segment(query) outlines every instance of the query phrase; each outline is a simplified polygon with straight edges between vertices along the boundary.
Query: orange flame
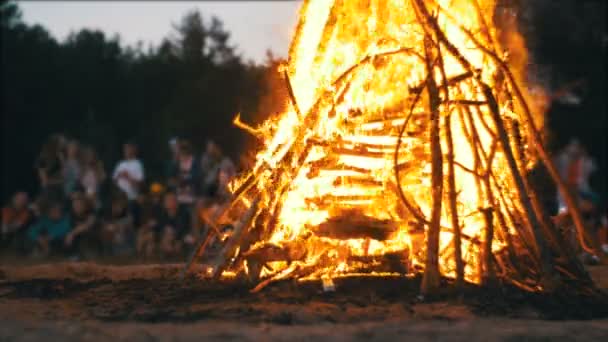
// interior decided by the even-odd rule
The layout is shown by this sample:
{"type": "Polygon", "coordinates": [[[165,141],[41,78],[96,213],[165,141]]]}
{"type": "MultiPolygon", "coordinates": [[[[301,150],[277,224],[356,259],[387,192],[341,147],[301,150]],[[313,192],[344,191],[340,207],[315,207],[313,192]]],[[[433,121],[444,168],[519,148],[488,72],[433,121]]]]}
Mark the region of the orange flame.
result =
{"type": "MultiPolygon", "coordinates": [[[[412,117],[402,138],[398,133],[426,76],[424,60],[424,32],[417,19],[416,11],[410,0],[309,0],[302,5],[298,29],[290,50],[289,63],[283,67],[288,74],[296,103],[281,115],[266,122],[256,129],[246,128],[264,138],[264,145],[258,153],[254,169],[233,182],[234,189],[256,174],[255,188],[262,196],[262,206],[273,207],[274,200],[280,202],[276,225],[252,250],[265,243],[286,244],[297,242],[306,245],[306,256],[299,262],[303,265],[320,265],[312,277],[343,274],[356,271],[356,264],[348,261],[344,255],[379,256],[392,252],[408,251],[413,273],[424,265],[424,245],[412,231],[410,213],[403,209],[396,191],[394,152],[400,142],[397,161],[402,189],[426,218],[431,212],[430,176],[431,169],[426,98],[412,108],[412,117]],[[329,219],[347,211],[354,210],[364,216],[394,222],[398,228],[387,240],[357,238],[341,239],[311,235],[313,229],[329,219]],[[320,264],[321,255],[327,255],[332,262],[320,264]],[[303,160],[285,157],[291,153],[303,156],[303,160]],[[268,170],[282,170],[275,178],[268,170]]],[[[479,208],[488,206],[485,190],[469,170],[481,173],[489,166],[496,187],[503,190],[507,198],[514,197],[513,184],[503,152],[497,147],[490,165],[485,161],[496,142],[496,130],[482,92],[471,82],[464,81],[449,87],[449,99],[480,103],[470,108],[477,119],[470,121],[468,114],[443,103],[440,107],[441,116],[451,115],[456,171],[457,209],[464,238],[462,245],[466,281],[480,282],[480,256],[483,239],[484,218],[479,208]],[[471,134],[477,134],[483,155],[476,159],[471,146],[471,134]]],[[[496,84],[499,67],[478,48],[464,30],[472,32],[476,39],[505,59],[510,57],[499,49],[508,37],[508,47],[515,48],[516,57],[513,61],[519,78],[523,79],[527,57],[522,38],[509,27],[498,32],[493,23],[495,0],[426,0],[427,7],[433,11],[440,28],[479,73],[482,80],[492,87],[496,84]]],[[[449,214],[446,209],[441,217],[440,250],[440,270],[444,276],[456,276],[451,243],[454,234],[449,214]]],[[[457,79],[467,72],[452,55],[443,53],[444,77],[436,67],[436,79],[457,79]]],[[[515,104],[505,101],[500,108],[500,116],[517,118],[515,104]]],[[[492,251],[499,251],[506,246],[502,237],[493,238],[492,251]]],[[[270,262],[273,272],[287,271],[287,262],[270,262]]],[[[505,201],[500,207],[504,212],[517,209],[517,201],[505,201]]],[[[442,136],[443,152],[448,151],[442,136]]],[[[535,161],[528,155],[529,167],[535,161]]],[[[250,204],[251,198],[244,196],[244,201],[250,204]]]]}

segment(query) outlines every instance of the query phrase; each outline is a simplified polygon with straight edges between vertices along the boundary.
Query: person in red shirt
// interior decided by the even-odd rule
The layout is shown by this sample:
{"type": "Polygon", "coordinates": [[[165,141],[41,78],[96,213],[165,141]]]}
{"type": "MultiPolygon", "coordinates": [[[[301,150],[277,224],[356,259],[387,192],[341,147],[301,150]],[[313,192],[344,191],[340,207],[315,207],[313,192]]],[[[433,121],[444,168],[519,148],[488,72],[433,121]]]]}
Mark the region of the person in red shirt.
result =
{"type": "Polygon", "coordinates": [[[24,244],[26,231],[33,218],[33,214],[29,208],[29,198],[27,193],[19,191],[13,196],[11,204],[3,208],[2,209],[2,219],[1,242],[3,249],[8,247],[16,249],[20,252],[24,252],[24,244]]]}

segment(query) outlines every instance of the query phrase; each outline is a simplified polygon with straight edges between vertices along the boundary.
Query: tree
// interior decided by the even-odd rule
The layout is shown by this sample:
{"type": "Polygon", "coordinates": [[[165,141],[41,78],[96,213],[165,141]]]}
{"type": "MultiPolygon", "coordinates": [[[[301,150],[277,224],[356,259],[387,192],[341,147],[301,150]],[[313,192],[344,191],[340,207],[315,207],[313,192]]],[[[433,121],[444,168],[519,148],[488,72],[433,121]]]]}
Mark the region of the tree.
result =
{"type": "Polygon", "coordinates": [[[5,1],[0,4],[0,24],[3,31],[7,29],[11,29],[20,24],[22,24],[22,14],[16,3],[12,1],[5,1]]]}
{"type": "Polygon", "coordinates": [[[3,2],[0,6],[2,21],[2,71],[1,75],[2,89],[2,163],[3,167],[2,178],[2,197],[6,198],[17,189],[36,191],[33,163],[37,150],[48,134],[48,129],[55,129],[59,125],[47,114],[56,110],[60,105],[49,89],[57,89],[57,77],[51,72],[56,62],[58,44],[45,29],[38,25],[30,26],[22,23],[19,8],[13,2],[3,2]]]}
{"type": "Polygon", "coordinates": [[[218,65],[238,63],[240,62],[240,58],[235,53],[235,48],[229,45],[228,42],[230,37],[230,33],[224,29],[223,24],[217,17],[212,17],[211,25],[208,31],[208,35],[210,39],[210,42],[208,54],[209,58],[214,64],[218,65]]]}

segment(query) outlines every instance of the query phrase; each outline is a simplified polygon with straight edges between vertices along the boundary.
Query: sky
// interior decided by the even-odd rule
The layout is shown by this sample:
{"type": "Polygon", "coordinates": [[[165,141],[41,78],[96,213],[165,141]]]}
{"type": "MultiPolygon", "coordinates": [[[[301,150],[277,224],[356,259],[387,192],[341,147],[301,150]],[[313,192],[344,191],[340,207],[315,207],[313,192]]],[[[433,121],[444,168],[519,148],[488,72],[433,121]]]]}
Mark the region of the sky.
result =
{"type": "Polygon", "coordinates": [[[188,10],[198,8],[205,19],[215,15],[223,21],[225,29],[232,33],[231,41],[246,60],[252,59],[257,62],[264,62],[266,50],[270,49],[274,54],[282,57],[286,56],[293,31],[297,23],[297,13],[302,0],[281,1],[110,1],[17,1],[22,11],[24,22],[31,24],[41,24],[57,39],[64,40],[70,32],[85,28],[100,29],[110,36],[120,34],[122,44],[133,45],[139,41],[143,42],[145,48],[151,44],[156,46],[173,31],[172,24],[177,23],[188,10]]]}

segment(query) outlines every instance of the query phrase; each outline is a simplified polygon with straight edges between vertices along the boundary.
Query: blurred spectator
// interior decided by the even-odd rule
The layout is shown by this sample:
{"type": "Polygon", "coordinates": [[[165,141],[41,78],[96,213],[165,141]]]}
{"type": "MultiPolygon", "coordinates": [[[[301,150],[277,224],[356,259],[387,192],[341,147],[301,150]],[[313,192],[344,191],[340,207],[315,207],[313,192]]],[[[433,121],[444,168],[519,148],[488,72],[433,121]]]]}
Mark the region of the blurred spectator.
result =
{"type": "Polygon", "coordinates": [[[235,177],[236,173],[236,169],[232,161],[228,157],[224,157],[220,163],[218,173],[218,177],[217,184],[218,182],[218,187],[216,195],[216,201],[222,204],[230,200],[231,196],[229,189],[229,182],[235,177]]]}
{"type": "Polygon", "coordinates": [[[220,164],[218,172],[217,186],[217,190],[212,198],[208,198],[198,203],[196,210],[196,218],[197,222],[200,222],[200,231],[196,230],[198,236],[205,235],[207,229],[210,229],[209,224],[212,223],[218,224],[217,220],[225,208],[230,202],[232,198],[232,194],[229,188],[229,183],[236,174],[234,166],[229,158],[224,158],[220,164]]]}
{"type": "MultiPolygon", "coordinates": [[[[579,141],[573,138],[569,143],[562,151],[558,153],[556,163],[561,176],[565,181],[567,185],[578,198],[581,203],[582,209],[586,211],[599,204],[599,197],[591,188],[589,182],[590,175],[596,170],[595,164],[584,147],[579,141]]],[[[560,193],[558,193],[559,213],[565,212],[567,208],[565,201],[560,193]]]]}
{"type": "Polygon", "coordinates": [[[176,192],[178,204],[190,213],[191,209],[196,197],[199,193],[198,189],[200,182],[200,161],[194,157],[192,146],[188,141],[182,141],[179,145],[178,156],[177,163],[172,176],[177,180],[176,192]]]}
{"type": "Polygon", "coordinates": [[[66,150],[65,159],[62,166],[63,184],[64,194],[69,197],[77,188],[80,184],[81,168],[80,148],[78,142],[75,140],[70,140],[66,146],[66,150]]]}
{"type": "Polygon", "coordinates": [[[570,166],[568,182],[575,188],[583,201],[588,201],[593,206],[599,206],[599,196],[592,189],[589,182],[591,174],[596,171],[597,168],[594,161],[588,153],[585,147],[581,145],[579,150],[570,166]]]}
{"type": "Polygon", "coordinates": [[[35,253],[41,255],[55,254],[79,258],[100,252],[105,255],[128,256],[135,252],[142,258],[149,258],[156,255],[167,257],[181,257],[193,247],[205,220],[214,222],[231,199],[229,184],[236,172],[234,163],[222,154],[221,149],[212,141],[208,141],[203,156],[197,157],[191,144],[185,140],[170,139],[169,145],[172,155],[167,167],[167,184],[152,183],[148,192],[141,190],[144,183],[144,168],[137,156],[137,146],[130,141],[123,145],[123,158],[112,171],[112,182],[104,182],[106,175],[103,164],[92,147],[80,144],[75,140],[68,141],[63,135],[55,134],[48,139],[35,163],[41,182],[41,193],[34,202],[28,205],[29,200],[27,194],[22,192],[16,194],[9,205],[2,209],[1,247],[14,246],[23,251],[34,249],[35,253]]]}
{"type": "Polygon", "coordinates": [[[92,251],[92,249],[99,249],[96,243],[97,235],[96,229],[97,219],[92,209],[92,206],[86,196],[81,193],[75,193],[72,199],[71,214],[72,228],[65,238],[65,247],[73,257],[77,257],[83,253],[87,253],[92,251]]]}
{"type": "Polygon", "coordinates": [[[603,214],[601,218],[601,228],[599,232],[600,238],[600,242],[602,249],[604,253],[608,254],[608,206],[604,204],[604,210],[603,214]]]}
{"type": "MultiPolygon", "coordinates": [[[[590,175],[596,170],[595,164],[584,147],[578,140],[572,139],[566,147],[558,154],[556,163],[561,176],[574,194],[582,201],[581,205],[583,210],[588,209],[592,206],[599,204],[599,198],[596,193],[592,191],[589,182],[590,175]]],[[[560,192],[558,193],[559,211],[563,212],[567,210],[565,202],[560,192]]]]}
{"type": "Polygon", "coordinates": [[[198,227],[199,223],[196,214],[196,207],[201,194],[201,181],[202,175],[200,158],[195,158],[191,143],[186,140],[182,140],[179,144],[177,163],[172,178],[176,180],[175,192],[177,196],[177,202],[181,210],[190,215],[190,221],[193,227],[198,227]]]}
{"type": "Polygon", "coordinates": [[[64,197],[63,180],[63,167],[64,157],[63,150],[66,143],[65,138],[61,135],[56,134],[51,136],[43,146],[40,154],[35,162],[35,166],[37,170],[40,182],[41,190],[41,196],[44,202],[52,202],[63,201],[64,197]]]}
{"type": "Polygon", "coordinates": [[[80,182],[88,199],[90,200],[96,210],[99,210],[101,206],[99,195],[101,184],[106,179],[106,174],[102,163],[98,158],[95,151],[92,147],[88,146],[82,150],[83,157],[82,170],[80,182]]]}
{"type": "Polygon", "coordinates": [[[142,218],[140,227],[138,228],[136,246],[137,255],[143,258],[149,258],[156,254],[157,236],[157,232],[161,217],[160,217],[163,210],[162,199],[164,188],[160,183],[152,183],[150,187],[149,195],[144,203],[142,207],[142,218]]]}
{"type": "Polygon", "coordinates": [[[144,179],[144,169],[142,163],[137,157],[137,148],[135,144],[131,142],[128,142],[123,145],[123,151],[124,159],[119,162],[116,166],[113,173],[113,178],[118,188],[125,193],[129,201],[135,201],[139,193],[139,189],[144,179]]]}
{"type": "Polygon", "coordinates": [[[217,189],[217,180],[219,165],[222,159],[222,154],[220,148],[212,141],[207,141],[206,148],[201,159],[201,168],[202,182],[201,186],[203,195],[205,197],[213,197],[217,189]]]}
{"type": "Polygon", "coordinates": [[[178,206],[177,198],[174,193],[169,192],[164,195],[163,204],[163,209],[158,227],[161,238],[160,241],[160,251],[163,257],[173,257],[180,256],[184,251],[184,243],[186,239],[191,245],[192,241],[189,230],[190,222],[190,216],[178,206]]]}
{"type": "Polygon", "coordinates": [[[27,192],[18,192],[13,196],[11,204],[2,209],[2,226],[1,245],[2,249],[10,248],[20,253],[25,252],[25,239],[28,225],[29,225],[33,218],[33,214],[29,208],[29,200],[27,192]]]}
{"type": "Polygon", "coordinates": [[[177,188],[176,168],[178,163],[179,141],[177,137],[174,137],[169,140],[168,144],[170,153],[170,159],[166,162],[165,169],[165,176],[167,180],[167,186],[173,189],[177,188]]]}
{"type": "Polygon", "coordinates": [[[142,163],[137,157],[137,146],[132,142],[126,142],[123,146],[124,159],[119,162],[115,168],[113,174],[113,178],[118,188],[126,194],[128,201],[128,209],[135,225],[139,224],[139,207],[137,201],[142,184],[144,180],[144,169],[142,163]]]}
{"type": "Polygon", "coordinates": [[[71,226],[69,217],[65,214],[62,202],[53,202],[34,225],[31,226],[28,232],[28,237],[33,246],[35,254],[45,256],[51,254],[63,254],[65,250],[64,240],[70,231],[71,226]]]}
{"type": "Polygon", "coordinates": [[[113,196],[109,211],[103,221],[101,233],[102,237],[102,247],[105,255],[119,255],[123,256],[131,254],[133,250],[133,240],[134,230],[133,219],[128,210],[128,201],[126,197],[122,192],[113,196]]]}
{"type": "Polygon", "coordinates": [[[568,167],[580,147],[580,144],[577,139],[571,139],[569,143],[562,148],[562,150],[558,151],[556,154],[555,160],[556,166],[562,179],[567,180],[567,173],[568,167]]]}
{"type": "Polygon", "coordinates": [[[202,193],[203,198],[197,202],[195,213],[193,216],[194,229],[194,233],[200,233],[200,231],[209,228],[205,225],[210,221],[215,221],[214,217],[217,213],[221,212],[225,202],[231,197],[228,187],[229,181],[234,177],[236,170],[233,162],[227,157],[222,156],[221,150],[212,140],[207,143],[206,149],[201,162],[202,167],[203,187],[202,193]]]}
{"type": "MultiPolygon", "coordinates": [[[[589,181],[591,175],[596,169],[595,163],[588,153],[584,146],[575,139],[572,139],[566,147],[558,154],[556,162],[560,175],[564,180],[578,201],[585,224],[595,232],[599,244],[606,253],[607,248],[604,247],[606,243],[605,236],[606,225],[605,208],[603,210],[601,204],[599,195],[592,190],[589,181]]],[[[569,217],[568,208],[562,195],[558,192],[559,212],[556,218],[556,222],[563,224],[569,217]]],[[[600,257],[583,252],[581,255],[584,261],[588,263],[598,263],[600,257]]],[[[572,242],[576,240],[571,236],[572,242]]]]}

